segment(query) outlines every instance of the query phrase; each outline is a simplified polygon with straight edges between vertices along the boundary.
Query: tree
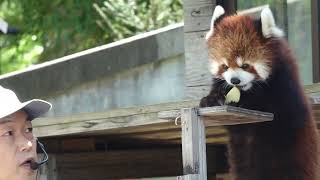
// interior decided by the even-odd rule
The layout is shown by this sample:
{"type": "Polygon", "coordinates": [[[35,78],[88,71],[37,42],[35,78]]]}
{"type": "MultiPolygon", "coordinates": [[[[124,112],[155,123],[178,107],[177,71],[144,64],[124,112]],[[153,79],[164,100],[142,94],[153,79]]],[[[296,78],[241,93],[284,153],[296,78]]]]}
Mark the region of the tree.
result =
{"type": "Polygon", "coordinates": [[[0,73],[4,73],[27,67],[33,64],[50,60],[114,41],[140,33],[148,31],[181,21],[183,12],[181,0],[92,0],[88,1],[78,0],[70,0],[66,1],[60,0],[53,0],[49,1],[41,0],[0,0],[0,16],[11,24],[16,26],[21,29],[21,33],[16,36],[0,36],[0,73]]]}

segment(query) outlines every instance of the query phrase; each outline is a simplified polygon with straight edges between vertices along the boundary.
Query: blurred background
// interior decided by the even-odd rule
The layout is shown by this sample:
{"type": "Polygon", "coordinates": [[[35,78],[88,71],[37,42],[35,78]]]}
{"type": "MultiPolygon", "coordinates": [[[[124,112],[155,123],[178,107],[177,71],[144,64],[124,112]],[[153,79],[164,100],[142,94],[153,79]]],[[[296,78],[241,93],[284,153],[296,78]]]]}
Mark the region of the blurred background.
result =
{"type": "MultiPolygon", "coordinates": [[[[104,44],[110,43],[115,41],[141,33],[157,29],[172,24],[183,21],[183,13],[182,0],[74,0],[62,1],[64,0],[54,0],[48,1],[40,0],[0,0],[0,17],[6,21],[11,25],[19,29],[20,33],[8,36],[0,36],[0,74],[6,73],[24,68],[34,64],[52,60],[67,55],[104,44]]],[[[304,83],[308,84],[312,83],[312,75],[309,70],[312,69],[311,26],[311,0],[289,0],[285,1],[269,0],[237,0],[236,5],[238,10],[242,10],[268,4],[273,8],[278,24],[286,31],[290,45],[293,49],[296,55],[301,60],[299,64],[304,83]]]]}
{"type": "Polygon", "coordinates": [[[141,33],[156,29],[182,21],[183,12],[182,7],[182,0],[100,0],[52,0],[48,1],[42,0],[0,0],[0,17],[6,21],[11,25],[19,29],[20,33],[8,36],[0,36],[0,74],[2,74],[24,68],[34,64],[55,59],[67,55],[100,45],[109,43],[141,33]]]}

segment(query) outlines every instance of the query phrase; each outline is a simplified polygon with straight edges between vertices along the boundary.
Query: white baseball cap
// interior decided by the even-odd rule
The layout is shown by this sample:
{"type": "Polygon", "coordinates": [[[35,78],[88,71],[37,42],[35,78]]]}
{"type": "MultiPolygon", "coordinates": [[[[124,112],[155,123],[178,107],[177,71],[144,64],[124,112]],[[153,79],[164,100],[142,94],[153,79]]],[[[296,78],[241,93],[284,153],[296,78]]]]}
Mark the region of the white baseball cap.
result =
{"type": "Polygon", "coordinates": [[[32,120],[44,114],[50,110],[52,106],[50,103],[40,99],[35,99],[24,102],[20,102],[20,101],[16,95],[12,90],[4,88],[0,85],[0,119],[12,114],[17,111],[20,110],[24,110],[28,115],[28,120],[32,120]]]}

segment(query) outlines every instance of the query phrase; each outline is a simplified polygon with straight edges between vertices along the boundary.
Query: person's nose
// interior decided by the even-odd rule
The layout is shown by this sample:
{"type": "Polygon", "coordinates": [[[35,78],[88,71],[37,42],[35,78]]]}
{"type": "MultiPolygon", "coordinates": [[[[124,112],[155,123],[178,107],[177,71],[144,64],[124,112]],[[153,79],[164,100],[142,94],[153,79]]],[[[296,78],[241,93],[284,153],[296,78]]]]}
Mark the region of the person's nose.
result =
{"type": "Polygon", "coordinates": [[[31,139],[29,139],[23,136],[23,137],[20,138],[19,143],[19,150],[22,152],[27,151],[27,152],[32,150],[32,148],[34,145],[33,140],[31,139]]]}

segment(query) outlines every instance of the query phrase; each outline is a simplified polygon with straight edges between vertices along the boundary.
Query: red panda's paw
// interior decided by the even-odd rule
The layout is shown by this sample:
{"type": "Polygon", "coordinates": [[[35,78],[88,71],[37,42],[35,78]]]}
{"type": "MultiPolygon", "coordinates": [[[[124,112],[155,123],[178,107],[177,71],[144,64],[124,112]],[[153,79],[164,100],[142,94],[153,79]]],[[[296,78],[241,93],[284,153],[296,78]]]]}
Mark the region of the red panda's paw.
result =
{"type": "Polygon", "coordinates": [[[198,106],[202,107],[205,107],[220,106],[224,105],[225,99],[221,97],[212,95],[208,95],[210,96],[203,97],[200,101],[200,105],[198,106]]]}

